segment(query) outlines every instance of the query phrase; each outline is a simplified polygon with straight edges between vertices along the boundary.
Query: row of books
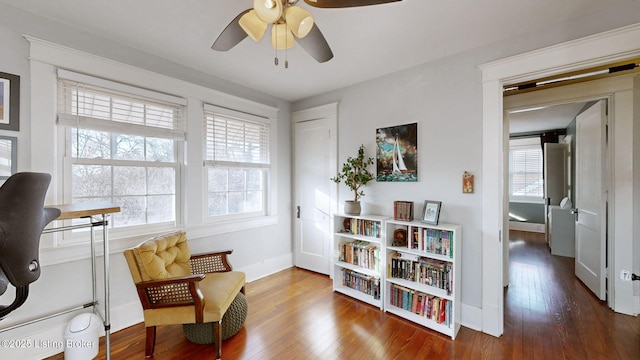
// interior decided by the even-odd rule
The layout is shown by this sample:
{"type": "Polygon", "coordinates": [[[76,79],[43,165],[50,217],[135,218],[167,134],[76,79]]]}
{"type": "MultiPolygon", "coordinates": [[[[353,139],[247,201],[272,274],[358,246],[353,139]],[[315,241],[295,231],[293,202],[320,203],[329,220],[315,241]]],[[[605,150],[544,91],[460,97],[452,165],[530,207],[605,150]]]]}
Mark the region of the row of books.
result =
{"type": "Polygon", "coordinates": [[[368,295],[373,296],[374,299],[379,300],[380,298],[380,279],[376,277],[367,276],[347,269],[342,269],[342,285],[360,292],[364,293],[368,295]]]}
{"type": "Polygon", "coordinates": [[[452,302],[435,296],[426,294],[394,284],[390,284],[390,304],[397,307],[413,313],[427,318],[451,328],[452,326],[452,302]]]}
{"type": "Polygon", "coordinates": [[[351,242],[339,243],[340,261],[360,266],[364,268],[374,270],[379,272],[381,268],[380,261],[380,250],[377,245],[366,241],[355,241],[351,242]]]}
{"type": "Polygon", "coordinates": [[[404,221],[413,221],[413,202],[405,201],[394,201],[394,219],[404,221]]]}
{"type": "Polygon", "coordinates": [[[380,221],[357,219],[351,218],[349,224],[345,224],[345,228],[344,231],[349,233],[353,235],[360,235],[379,238],[382,230],[380,221]]]}
{"type": "Polygon", "coordinates": [[[413,227],[411,239],[408,243],[409,248],[446,256],[453,258],[453,232],[451,231],[427,228],[413,227]]]}
{"type": "Polygon", "coordinates": [[[403,279],[420,283],[446,290],[447,294],[450,296],[453,288],[453,283],[452,264],[448,262],[422,257],[418,258],[417,261],[410,259],[402,258],[400,253],[396,252],[389,257],[387,273],[389,277],[403,279]]]}

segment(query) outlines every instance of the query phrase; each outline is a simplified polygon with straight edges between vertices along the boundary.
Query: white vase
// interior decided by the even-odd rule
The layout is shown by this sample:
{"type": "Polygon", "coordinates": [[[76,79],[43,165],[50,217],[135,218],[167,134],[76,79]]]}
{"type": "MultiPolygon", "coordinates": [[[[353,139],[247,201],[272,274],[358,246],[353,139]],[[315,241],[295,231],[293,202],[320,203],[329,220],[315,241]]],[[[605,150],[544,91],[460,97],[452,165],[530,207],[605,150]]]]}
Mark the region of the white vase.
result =
{"type": "Polygon", "coordinates": [[[352,215],[359,215],[361,211],[361,206],[359,201],[347,200],[345,201],[344,210],[345,214],[352,215]]]}

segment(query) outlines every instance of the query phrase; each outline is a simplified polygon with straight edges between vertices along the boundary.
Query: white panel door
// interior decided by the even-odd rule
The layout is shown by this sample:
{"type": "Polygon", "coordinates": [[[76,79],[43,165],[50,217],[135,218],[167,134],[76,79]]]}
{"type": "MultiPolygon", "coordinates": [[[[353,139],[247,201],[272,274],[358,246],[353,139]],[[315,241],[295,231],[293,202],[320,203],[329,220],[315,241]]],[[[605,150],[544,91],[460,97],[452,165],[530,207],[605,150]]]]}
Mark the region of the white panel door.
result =
{"type": "Polygon", "coordinates": [[[331,183],[330,178],[335,175],[330,168],[331,163],[330,154],[334,153],[330,148],[332,143],[330,136],[331,123],[336,121],[332,118],[295,123],[295,190],[296,212],[294,240],[294,260],[295,266],[324,274],[330,275],[330,253],[332,237],[331,226],[331,183]]]}
{"type": "Polygon", "coordinates": [[[576,275],[600,300],[605,300],[606,296],[605,282],[606,252],[606,191],[603,185],[603,163],[606,146],[605,136],[606,110],[606,101],[602,100],[592,106],[576,118],[576,192],[575,207],[577,212],[576,223],[576,247],[575,270],[576,275]]]}

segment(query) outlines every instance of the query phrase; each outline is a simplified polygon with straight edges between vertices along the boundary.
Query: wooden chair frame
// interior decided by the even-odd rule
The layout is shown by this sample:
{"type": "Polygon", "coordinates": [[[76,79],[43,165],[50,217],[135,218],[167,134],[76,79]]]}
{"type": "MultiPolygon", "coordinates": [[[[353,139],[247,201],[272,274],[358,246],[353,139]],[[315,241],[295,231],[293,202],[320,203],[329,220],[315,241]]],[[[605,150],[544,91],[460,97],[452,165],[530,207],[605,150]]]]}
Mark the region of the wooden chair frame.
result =
{"type": "MultiPolygon", "coordinates": [[[[207,273],[233,271],[227,259],[232,250],[223,251],[192,255],[190,259],[192,270],[192,275],[178,277],[160,280],[144,281],[136,284],[137,291],[144,310],[194,305],[196,323],[203,323],[204,315],[204,297],[199,287],[199,282],[204,279],[207,273]]],[[[156,336],[156,326],[148,326],[146,332],[145,357],[151,357],[154,351],[156,336]]],[[[221,358],[221,344],[222,338],[221,321],[213,322],[213,333],[217,360],[221,358]]],[[[240,292],[245,293],[244,285],[240,292]]]]}

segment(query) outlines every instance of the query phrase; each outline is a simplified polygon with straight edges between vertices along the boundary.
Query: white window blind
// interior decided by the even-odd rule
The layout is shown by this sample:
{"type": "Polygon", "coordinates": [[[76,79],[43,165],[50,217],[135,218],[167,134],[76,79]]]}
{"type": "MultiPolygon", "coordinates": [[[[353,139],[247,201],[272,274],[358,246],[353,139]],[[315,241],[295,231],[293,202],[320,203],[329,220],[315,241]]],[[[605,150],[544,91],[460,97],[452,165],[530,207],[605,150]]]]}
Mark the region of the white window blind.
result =
{"type": "Polygon", "coordinates": [[[184,139],[183,109],[186,101],[181,98],[106,80],[60,70],[58,84],[58,121],[60,125],[108,131],[117,131],[140,135],[144,134],[163,138],[184,139]]]}
{"type": "Polygon", "coordinates": [[[207,199],[208,217],[214,219],[244,219],[261,217],[267,215],[267,186],[270,174],[270,120],[252,115],[226,109],[205,105],[204,111],[205,133],[205,147],[204,162],[207,185],[207,199]]]}
{"type": "Polygon", "coordinates": [[[205,108],[205,114],[206,150],[205,159],[210,165],[221,164],[242,164],[249,167],[269,167],[269,125],[265,121],[254,116],[245,114],[243,118],[216,112],[211,109],[205,108]]]}
{"type": "Polygon", "coordinates": [[[510,149],[510,193],[511,199],[534,200],[542,200],[544,195],[543,166],[543,157],[541,148],[538,144],[537,146],[515,147],[510,149]]]}

